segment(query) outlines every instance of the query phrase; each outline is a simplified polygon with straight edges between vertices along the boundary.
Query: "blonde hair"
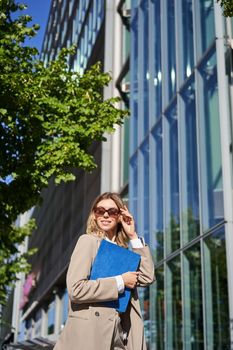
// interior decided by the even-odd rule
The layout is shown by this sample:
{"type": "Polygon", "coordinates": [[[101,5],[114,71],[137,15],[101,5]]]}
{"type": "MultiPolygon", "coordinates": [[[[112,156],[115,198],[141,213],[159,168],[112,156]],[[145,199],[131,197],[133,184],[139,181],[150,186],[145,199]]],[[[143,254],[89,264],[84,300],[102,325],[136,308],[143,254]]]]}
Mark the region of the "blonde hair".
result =
{"type": "MultiPolygon", "coordinates": [[[[116,193],[109,192],[105,192],[97,197],[94,201],[91,208],[87,223],[86,233],[89,234],[96,235],[99,237],[104,238],[105,236],[105,232],[101,230],[100,229],[97,224],[96,221],[94,214],[94,210],[98,203],[103,200],[106,199],[112,199],[115,203],[119,209],[124,208],[124,203],[120,196],[116,193]]],[[[120,246],[124,247],[128,247],[129,238],[128,237],[124,231],[121,223],[118,223],[116,239],[115,242],[120,246]]]]}

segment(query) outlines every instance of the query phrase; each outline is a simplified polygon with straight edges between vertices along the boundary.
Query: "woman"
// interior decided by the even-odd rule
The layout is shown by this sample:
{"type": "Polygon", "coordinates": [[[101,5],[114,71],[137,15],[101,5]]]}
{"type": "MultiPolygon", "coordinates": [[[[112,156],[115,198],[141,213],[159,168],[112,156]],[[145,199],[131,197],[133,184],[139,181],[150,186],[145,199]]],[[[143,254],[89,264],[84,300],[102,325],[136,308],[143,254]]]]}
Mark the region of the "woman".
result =
{"type": "Polygon", "coordinates": [[[144,244],[135,231],[134,219],[118,194],[107,192],[97,197],[93,204],[87,223],[87,232],[79,238],[76,246],[72,255],[67,274],[67,286],[70,302],[68,320],[56,345],[54,350],[116,350],[120,349],[135,350],[145,350],[146,346],[144,337],[143,324],[136,286],[147,286],[154,281],[154,266],[148,246],[144,244]],[[137,272],[130,271],[118,276],[93,280],[89,280],[92,265],[102,239],[106,239],[114,244],[127,248],[130,242],[132,250],[141,255],[140,264],[137,272]],[[117,300],[120,293],[124,292],[125,286],[132,290],[130,302],[125,312],[120,314],[113,308],[104,306],[104,301],[117,300]]]}

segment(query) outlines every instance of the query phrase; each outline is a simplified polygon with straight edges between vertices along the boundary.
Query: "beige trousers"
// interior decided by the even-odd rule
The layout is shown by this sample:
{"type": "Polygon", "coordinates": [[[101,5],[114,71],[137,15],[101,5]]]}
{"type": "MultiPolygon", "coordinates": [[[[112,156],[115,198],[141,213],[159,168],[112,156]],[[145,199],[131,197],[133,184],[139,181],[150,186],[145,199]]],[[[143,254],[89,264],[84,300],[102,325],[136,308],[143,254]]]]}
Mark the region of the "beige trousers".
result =
{"type": "Polygon", "coordinates": [[[115,323],[113,337],[112,341],[111,348],[110,350],[126,350],[125,346],[124,345],[124,341],[123,332],[121,324],[121,320],[118,314],[116,314],[115,321],[115,323]]]}

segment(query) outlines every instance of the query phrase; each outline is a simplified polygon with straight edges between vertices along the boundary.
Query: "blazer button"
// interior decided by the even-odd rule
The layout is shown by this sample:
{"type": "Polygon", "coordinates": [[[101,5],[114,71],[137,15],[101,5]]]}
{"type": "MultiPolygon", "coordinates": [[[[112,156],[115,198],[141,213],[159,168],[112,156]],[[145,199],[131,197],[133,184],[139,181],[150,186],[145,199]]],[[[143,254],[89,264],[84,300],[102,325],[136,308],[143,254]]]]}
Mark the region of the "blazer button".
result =
{"type": "Polygon", "coordinates": [[[95,316],[100,316],[99,312],[97,310],[95,313],[95,316]]]}

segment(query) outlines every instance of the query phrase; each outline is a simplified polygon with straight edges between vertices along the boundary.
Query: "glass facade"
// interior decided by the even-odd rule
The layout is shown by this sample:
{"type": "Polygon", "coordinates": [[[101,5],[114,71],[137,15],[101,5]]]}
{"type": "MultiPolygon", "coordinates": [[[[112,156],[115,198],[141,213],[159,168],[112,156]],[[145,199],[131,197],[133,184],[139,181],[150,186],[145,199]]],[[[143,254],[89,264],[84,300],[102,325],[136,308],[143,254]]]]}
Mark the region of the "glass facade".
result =
{"type": "Polygon", "coordinates": [[[144,317],[147,343],[150,350],[197,349],[231,349],[230,333],[226,238],[226,225],[224,215],[224,202],[219,102],[217,52],[215,25],[214,0],[131,0],[131,78],[130,105],[131,109],[130,136],[129,204],[136,219],[138,231],[151,246],[155,264],[157,282],[146,292],[140,292],[144,317]]]}
{"type": "Polygon", "coordinates": [[[74,0],[70,1],[64,0],[61,1],[53,0],[51,8],[50,15],[43,44],[41,57],[45,64],[56,57],[61,48],[73,45],[77,45],[77,52],[75,56],[70,58],[70,67],[82,74],[86,68],[99,33],[104,20],[105,6],[104,0],[82,0],[78,1],[74,0]]]}

